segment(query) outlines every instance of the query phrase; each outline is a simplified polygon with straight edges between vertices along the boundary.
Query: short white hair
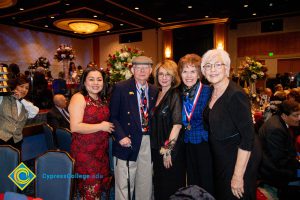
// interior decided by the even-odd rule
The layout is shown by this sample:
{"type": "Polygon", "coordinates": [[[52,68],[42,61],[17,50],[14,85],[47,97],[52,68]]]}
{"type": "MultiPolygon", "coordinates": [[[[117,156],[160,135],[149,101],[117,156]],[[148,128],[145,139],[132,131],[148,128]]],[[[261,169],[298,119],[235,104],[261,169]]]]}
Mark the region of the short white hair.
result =
{"type": "Polygon", "coordinates": [[[209,50],[203,55],[201,63],[201,71],[205,76],[205,71],[203,66],[209,63],[212,64],[216,63],[217,62],[221,61],[225,64],[227,77],[229,77],[230,69],[230,64],[231,62],[229,54],[224,50],[222,49],[211,49],[213,50],[209,50]]]}

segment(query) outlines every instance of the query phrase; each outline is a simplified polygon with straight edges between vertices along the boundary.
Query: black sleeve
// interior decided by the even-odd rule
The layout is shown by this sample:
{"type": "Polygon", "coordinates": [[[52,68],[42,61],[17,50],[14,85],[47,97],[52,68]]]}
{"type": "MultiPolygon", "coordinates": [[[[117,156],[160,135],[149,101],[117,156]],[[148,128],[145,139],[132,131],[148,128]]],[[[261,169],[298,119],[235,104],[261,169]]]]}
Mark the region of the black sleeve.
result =
{"type": "Polygon", "coordinates": [[[239,148],[244,150],[251,151],[253,147],[254,141],[254,128],[252,119],[250,103],[248,98],[245,94],[240,91],[238,91],[231,97],[228,110],[231,118],[240,135],[241,140],[239,146],[239,148]]]}
{"type": "Polygon", "coordinates": [[[173,125],[178,124],[182,125],[182,104],[179,92],[175,91],[174,92],[171,98],[170,108],[172,117],[172,123],[173,125]]]}

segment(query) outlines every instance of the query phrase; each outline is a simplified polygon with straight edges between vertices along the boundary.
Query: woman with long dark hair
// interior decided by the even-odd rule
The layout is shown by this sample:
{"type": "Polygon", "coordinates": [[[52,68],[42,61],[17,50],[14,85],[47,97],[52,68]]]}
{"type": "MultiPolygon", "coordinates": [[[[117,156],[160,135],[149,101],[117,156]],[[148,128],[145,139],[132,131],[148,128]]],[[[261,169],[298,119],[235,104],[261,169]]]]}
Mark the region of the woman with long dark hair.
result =
{"type": "Polygon", "coordinates": [[[70,117],[70,126],[72,133],[71,154],[76,161],[75,168],[75,172],[79,174],[89,175],[88,179],[77,179],[77,187],[80,195],[80,199],[90,200],[99,199],[101,198],[101,192],[107,188],[108,184],[109,167],[108,144],[109,134],[115,129],[112,123],[108,122],[110,114],[106,99],[106,85],[104,77],[101,71],[95,68],[87,68],[83,74],[80,85],[80,91],[72,96],[69,107],[70,117]]]}

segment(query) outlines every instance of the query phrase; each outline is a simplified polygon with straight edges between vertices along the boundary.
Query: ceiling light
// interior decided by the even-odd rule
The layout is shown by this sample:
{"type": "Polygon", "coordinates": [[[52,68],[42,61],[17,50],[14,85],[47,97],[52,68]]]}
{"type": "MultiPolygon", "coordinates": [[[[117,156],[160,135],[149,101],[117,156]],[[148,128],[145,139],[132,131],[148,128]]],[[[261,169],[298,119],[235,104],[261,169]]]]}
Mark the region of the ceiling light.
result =
{"type": "Polygon", "coordinates": [[[125,24],[120,24],[120,26],[123,26],[125,24]]]}
{"type": "Polygon", "coordinates": [[[247,8],[248,6],[248,4],[246,4],[245,3],[244,8],[247,8]]]}
{"type": "Polygon", "coordinates": [[[69,23],[69,27],[74,31],[81,34],[90,34],[94,32],[98,29],[98,24],[92,22],[82,21],[76,21],[78,22],[73,22],[69,23]]]}
{"type": "Polygon", "coordinates": [[[193,7],[191,5],[187,7],[190,9],[193,7]]]}
{"type": "Polygon", "coordinates": [[[19,10],[23,11],[24,9],[25,8],[20,8],[19,10]]]}
{"type": "Polygon", "coordinates": [[[71,4],[69,3],[65,3],[66,6],[69,6],[71,4]]]}
{"type": "Polygon", "coordinates": [[[0,8],[7,8],[12,6],[16,4],[17,0],[0,0],[0,8]]]}
{"type": "Polygon", "coordinates": [[[53,19],[56,17],[52,16],[49,18],[53,19]]]}
{"type": "Polygon", "coordinates": [[[254,16],[256,16],[256,13],[251,14],[254,16]]]}
{"type": "Polygon", "coordinates": [[[90,34],[96,32],[101,32],[109,30],[114,26],[111,23],[104,21],[96,19],[91,18],[65,18],[67,19],[62,19],[54,21],[53,24],[58,28],[63,30],[75,32],[79,34],[90,34]]]}
{"type": "Polygon", "coordinates": [[[205,18],[209,18],[208,14],[207,16],[206,14],[205,18]]]}
{"type": "Polygon", "coordinates": [[[139,10],[139,7],[135,7],[135,10],[139,10]]]}
{"type": "Polygon", "coordinates": [[[108,31],[105,32],[110,33],[109,29],[108,31]]]}
{"type": "Polygon", "coordinates": [[[48,28],[48,25],[44,25],[44,27],[48,28]]]}
{"type": "Polygon", "coordinates": [[[269,6],[272,7],[273,5],[272,1],[270,4],[269,2],[269,6]]]}
{"type": "Polygon", "coordinates": [[[95,15],[92,17],[96,18],[99,16],[95,15]]]}
{"type": "Polygon", "coordinates": [[[160,18],[156,18],[159,20],[163,19],[159,17],[160,18]]]}

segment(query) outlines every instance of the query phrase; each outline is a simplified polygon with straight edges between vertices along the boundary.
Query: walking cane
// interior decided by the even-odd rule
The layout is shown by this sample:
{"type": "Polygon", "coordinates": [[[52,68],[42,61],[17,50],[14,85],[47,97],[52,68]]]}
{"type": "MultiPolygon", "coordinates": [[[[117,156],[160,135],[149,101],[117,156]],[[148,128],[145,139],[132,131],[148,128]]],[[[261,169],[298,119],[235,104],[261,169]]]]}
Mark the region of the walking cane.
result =
{"type": "Polygon", "coordinates": [[[130,181],[130,174],[129,161],[129,157],[127,160],[126,166],[127,164],[128,174],[127,180],[128,188],[128,199],[131,200],[131,196],[130,181]]]}

